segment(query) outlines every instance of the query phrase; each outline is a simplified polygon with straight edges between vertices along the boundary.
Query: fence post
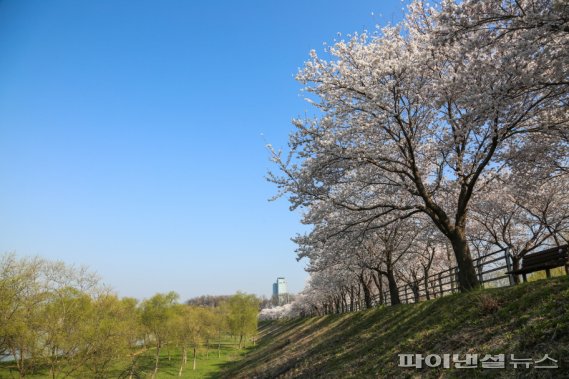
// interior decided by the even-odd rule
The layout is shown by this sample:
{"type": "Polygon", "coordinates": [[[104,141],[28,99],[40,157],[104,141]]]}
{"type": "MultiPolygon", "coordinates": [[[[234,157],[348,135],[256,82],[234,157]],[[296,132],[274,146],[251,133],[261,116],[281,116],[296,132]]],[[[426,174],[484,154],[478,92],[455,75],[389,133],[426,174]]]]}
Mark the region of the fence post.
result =
{"type": "Polygon", "coordinates": [[[483,263],[479,261],[477,267],[478,275],[478,279],[480,284],[482,288],[484,287],[483,278],[483,273],[482,266],[483,268],[483,263]]]}
{"type": "Polygon", "coordinates": [[[510,254],[509,252],[509,248],[506,248],[504,251],[505,260],[508,273],[508,277],[510,285],[511,286],[515,285],[515,282],[513,274],[511,272],[513,269],[513,267],[510,254]]]}
{"type": "Polygon", "coordinates": [[[454,271],[455,275],[454,273],[455,286],[456,292],[460,292],[459,274],[459,268],[457,267],[455,267],[454,271]]]}
{"type": "Polygon", "coordinates": [[[451,293],[455,293],[455,285],[456,275],[454,267],[449,270],[449,276],[451,287],[451,293]]]}
{"type": "Polygon", "coordinates": [[[440,296],[442,297],[444,293],[443,288],[442,280],[441,276],[441,272],[440,274],[439,272],[438,277],[440,292],[440,296]]]}
{"type": "Polygon", "coordinates": [[[414,284],[414,288],[413,293],[414,303],[416,303],[420,302],[420,285],[418,281],[415,281],[414,284]]]}

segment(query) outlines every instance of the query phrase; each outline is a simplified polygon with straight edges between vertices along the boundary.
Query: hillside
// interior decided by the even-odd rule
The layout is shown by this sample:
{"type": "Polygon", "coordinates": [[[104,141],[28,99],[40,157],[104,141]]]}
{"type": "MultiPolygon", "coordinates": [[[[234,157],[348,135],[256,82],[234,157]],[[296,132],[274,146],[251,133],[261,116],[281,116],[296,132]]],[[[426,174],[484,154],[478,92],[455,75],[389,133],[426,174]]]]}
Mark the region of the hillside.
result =
{"type": "Polygon", "coordinates": [[[383,378],[402,377],[482,377],[569,377],[569,276],[522,284],[512,288],[488,289],[465,294],[457,294],[417,304],[384,307],[355,313],[264,323],[260,329],[261,337],[258,345],[241,360],[227,365],[219,378],[286,378],[299,377],[356,378],[379,377],[383,378]],[[479,362],[478,369],[398,368],[398,353],[419,353],[426,354],[460,353],[495,354],[506,353],[506,369],[482,369],[479,362]],[[559,369],[513,369],[509,362],[509,354],[515,354],[517,358],[541,359],[545,353],[559,361],[559,369]]]}

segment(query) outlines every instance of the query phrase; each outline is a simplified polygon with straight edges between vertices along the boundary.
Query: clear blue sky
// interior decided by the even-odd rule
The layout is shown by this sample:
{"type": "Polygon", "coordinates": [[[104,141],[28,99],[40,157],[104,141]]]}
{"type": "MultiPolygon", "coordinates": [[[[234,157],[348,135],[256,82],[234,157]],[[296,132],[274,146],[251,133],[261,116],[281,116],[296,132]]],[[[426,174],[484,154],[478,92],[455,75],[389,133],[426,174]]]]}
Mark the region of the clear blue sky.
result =
{"type": "Polygon", "coordinates": [[[286,276],[291,292],[300,292],[307,276],[296,257],[290,237],[302,229],[298,214],[289,213],[287,200],[267,201],[277,190],[263,178],[271,166],[264,143],[285,147],[291,118],[311,111],[293,77],[313,48],[321,52],[323,42],[332,42],[337,34],[372,29],[375,24],[399,20],[402,14],[400,1],[189,1],[98,0],[94,1],[0,0],[0,252],[15,252],[21,256],[35,255],[90,267],[122,296],[148,297],[157,292],[176,290],[183,299],[202,294],[229,294],[239,290],[269,296],[276,276],[286,276]]]}

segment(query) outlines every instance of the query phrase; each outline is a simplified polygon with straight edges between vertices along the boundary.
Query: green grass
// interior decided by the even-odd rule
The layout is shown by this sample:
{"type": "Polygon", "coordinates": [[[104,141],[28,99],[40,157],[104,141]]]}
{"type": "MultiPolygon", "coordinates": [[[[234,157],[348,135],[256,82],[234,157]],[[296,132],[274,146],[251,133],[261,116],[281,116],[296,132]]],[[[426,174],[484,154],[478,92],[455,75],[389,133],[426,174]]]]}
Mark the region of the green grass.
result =
{"type": "Polygon", "coordinates": [[[260,328],[261,338],[257,347],[251,350],[243,359],[224,364],[224,369],[213,377],[224,378],[288,378],[292,377],[361,378],[396,378],[403,377],[440,378],[533,377],[556,378],[569,377],[569,276],[541,280],[512,287],[481,290],[465,294],[457,294],[417,304],[383,307],[360,312],[262,324],[260,328]],[[559,369],[534,370],[495,369],[405,369],[398,367],[398,353],[441,354],[445,353],[514,354],[518,357],[539,359],[546,353],[559,361],[559,369]]]}
{"type": "MultiPolygon", "coordinates": [[[[196,370],[192,370],[193,362],[193,356],[191,351],[188,351],[187,365],[183,370],[182,378],[209,378],[226,363],[238,359],[247,351],[246,349],[238,350],[236,346],[233,342],[227,342],[221,345],[221,355],[218,359],[217,350],[217,346],[212,346],[208,356],[206,356],[205,348],[198,352],[196,362],[196,370]]],[[[161,353],[160,366],[158,373],[157,378],[167,378],[178,377],[178,373],[182,359],[180,351],[173,348],[169,357],[168,350],[164,349],[161,353]]],[[[154,354],[155,350],[151,350],[139,359],[138,364],[139,370],[143,375],[143,377],[149,377],[154,369],[154,354]]]]}
{"type": "MultiPolygon", "coordinates": [[[[547,278],[546,273],[543,269],[542,271],[540,271],[528,274],[527,277],[528,282],[536,281],[538,280],[545,279],[547,278]]],[[[557,277],[566,275],[565,268],[563,267],[559,267],[550,270],[550,273],[552,277],[557,277]]]]}
{"type": "MultiPolygon", "coordinates": [[[[209,352],[209,356],[206,356],[205,346],[198,351],[196,362],[196,370],[192,370],[193,362],[192,352],[188,350],[188,356],[187,365],[183,370],[182,378],[210,378],[224,366],[229,362],[240,359],[249,349],[246,347],[240,350],[237,349],[237,343],[229,337],[222,341],[219,359],[216,344],[212,345],[209,352]]],[[[177,377],[181,362],[181,351],[172,347],[169,352],[167,348],[163,348],[160,355],[160,361],[157,378],[160,379],[177,377]]],[[[136,370],[141,378],[150,378],[154,368],[155,349],[149,349],[140,355],[136,362],[136,370]]],[[[5,362],[0,365],[0,379],[19,378],[18,373],[13,363],[5,362]]],[[[124,370],[127,366],[130,360],[126,359],[121,362],[117,362],[109,378],[117,378],[124,370]]],[[[35,374],[29,375],[25,377],[31,379],[49,378],[49,368],[45,367],[41,367],[35,374]]],[[[87,371],[77,373],[77,374],[68,378],[84,379],[93,376],[87,371]]]]}

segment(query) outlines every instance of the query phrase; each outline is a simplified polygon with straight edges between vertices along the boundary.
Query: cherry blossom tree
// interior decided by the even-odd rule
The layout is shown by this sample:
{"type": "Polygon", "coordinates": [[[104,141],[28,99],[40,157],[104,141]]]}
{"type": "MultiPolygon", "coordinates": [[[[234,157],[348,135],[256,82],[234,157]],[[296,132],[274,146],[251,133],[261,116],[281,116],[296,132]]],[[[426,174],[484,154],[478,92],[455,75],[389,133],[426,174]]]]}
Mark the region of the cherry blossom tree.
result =
{"type": "Polygon", "coordinates": [[[543,181],[537,181],[532,183],[520,182],[514,178],[507,183],[498,183],[493,187],[493,191],[475,202],[473,209],[473,218],[475,223],[481,226],[484,232],[479,237],[484,243],[501,248],[508,248],[512,257],[514,270],[519,268],[520,261],[527,254],[545,245],[560,246],[568,243],[566,235],[569,230],[569,179],[563,175],[543,181]]]}
{"type": "MultiPolygon", "coordinates": [[[[273,150],[273,158],[281,173],[268,176],[279,188],[281,194],[288,194],[293,207],[346,209],[361,216],[351,218],[352,222],[346,229],[374,223],[377,228],[420,213],[425,214],[450,243],[459,269],[458,277],[461,290],[474,289],[478,283],[471,256],[467,231],[473,198],[487,190],[490,184],[516,164],[531,156],[533,161],[542,165],[551,164],[547,151],[563,151],[564,141],[556,133],[567,129],[567,86],[564,53],[557,48],[567,41],[563,23],[551,42],[536,22],[532,31],[545,40],[543,47],[517,55],[510,46],[523,46],[526,34],[514,25],[508,33],[502,33],[493,22],[481,22],[472,27],[456,28],[462,21],[487,17],[487,11],[495,1],[482,1],[486,6],[473,6],[479,2],[443,3],[439,11],[420,2],[413,3],[405,20],[398,25],[381,29],[375,34],[362,33],[336,43],[326,51],[324,59],[314,51],[297,78],[313,96],[311,102],[318,110],[318,117],[294,121],[296,130],[290,137],[288,156],[273,150]],[[539,67],[554,66],[554,72],[535,70],[530,62],[539,62],[539,67]],[[535,149],[535,141],[548,141],[547,149],[535,149]]],[[[552,4],[544,1],[545,9],[552,4]]]]}

